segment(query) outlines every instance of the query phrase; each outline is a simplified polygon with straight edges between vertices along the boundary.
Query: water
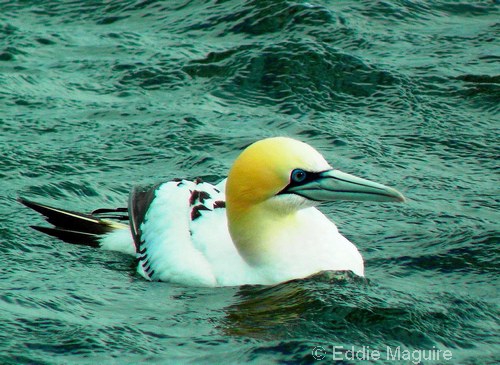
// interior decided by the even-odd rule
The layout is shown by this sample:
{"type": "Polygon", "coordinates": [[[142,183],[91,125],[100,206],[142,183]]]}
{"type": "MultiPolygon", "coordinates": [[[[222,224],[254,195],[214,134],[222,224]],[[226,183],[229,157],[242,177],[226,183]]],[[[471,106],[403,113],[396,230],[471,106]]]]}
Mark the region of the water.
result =
{"type": "Polygon", "coordinates": [[[454,2],[450,1],[212,1],[4,2],[0,4],[0,75],[1,221],[0,364],[274,363],[411,363],[419,358],[391,360],[385,349],[451,351],[452,360],[421,361],[426,364],[494,364],[500,361],[499,337],[498,144],[500,93],[499,1],[454,2]],[[290,135],[314,145],[339,169],[399,188],[410,199],[406,205],[343,203],[324,205],[322,210],[336,221],[344,235],[357,244],[366,261],[366,279],[328,274],[271,287],[197,288],[146,282],[134,273],[132,260],[119,254],[70,246],[28,229],[42,219],[15,201],[17,195],[86,212],[102,206],[124,206],[131,184],[151,183],[175,177],[200,177],[214,182],[225,176],[233,158],[250,142],[273,135],[290,135]],[[349,359],[351,348],[381,351],[381,360],[349,359]],[[311,353],[315,347],[325,359],[316,361],[311,353]]]}

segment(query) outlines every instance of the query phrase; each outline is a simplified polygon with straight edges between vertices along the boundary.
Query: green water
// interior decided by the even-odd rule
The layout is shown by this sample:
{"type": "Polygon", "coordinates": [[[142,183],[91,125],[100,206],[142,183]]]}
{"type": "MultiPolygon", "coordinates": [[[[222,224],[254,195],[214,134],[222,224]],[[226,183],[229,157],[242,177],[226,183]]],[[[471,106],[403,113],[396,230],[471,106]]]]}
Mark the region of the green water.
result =
{"type": "Polygon", "coordinates": [[[451,360],[421,361],[425,364],[495,364],[500,361],[499,330],[498,140],[500,101],[499,1],[456,2],[452,1],[143,1],[73,2],[5,1],[0,4],[0,202],[1,255],[0,260],[0,364],[277,363],[365,363],[410,364],[418,358],[394,360],[386,355],[388,346],[392,351],[451,351],[451,360]],[[291,136],[314,145],[336,168],[399,188],[409,200],[405,205],[345,203],[328,204],[321,208],[358,247],[366,261],[366,279],[325,274],[272,287],[198,288],[147,282],[135,274],[133,259],[118,254],[67,245],[29,229],[29,225],[42,224],[41,218],[14,200],[19,196],[80,211],[125,205],[131,186],[174,178],[199,176],[213,183],[224,177],[241,148],[258,139],[277,135],[291,136]],[[380,351],[381,359],[349,359],[351,347],[358,350],[380,351]],[[326,358],[316,361],[313,348],[326,358]]]}

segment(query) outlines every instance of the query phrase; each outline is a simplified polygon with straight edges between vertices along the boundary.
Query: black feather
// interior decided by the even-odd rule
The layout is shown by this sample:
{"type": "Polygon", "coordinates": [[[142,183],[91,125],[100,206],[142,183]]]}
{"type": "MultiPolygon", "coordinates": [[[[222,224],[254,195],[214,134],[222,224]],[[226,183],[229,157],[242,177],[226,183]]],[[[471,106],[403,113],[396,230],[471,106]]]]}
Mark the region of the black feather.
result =
{"type": "Polygon", "coordinates": [[[105,219],[109,219],[121,221],[129,221],[128,210],[128,208],[101,208],[90,212],[92,213],[90,214],[96,218],[105,219]]]}
{"type": "Polygon", "coordinates": [[[61,229],[55,228],[46,227],[38,226],[31,226],[31,228],[46,234],[57,238],[65,242],[73,244],[85,245],[91,247],[98,248],[100,247],[99,240],[99,235],[88,233],[78,232],[61,229]]]}
{"type": "Polygon", "coordinates": [[[114,230],[113,224],[91,214],[86,214],[58,208],[52,207],[34,202],[19,197],[18,201],[24,205],[42,214],[53,227],[49,227],[31,226],[36,230],[58,238],[66,242],[74,244],[79,244],[94,247],[99,247],[99,235],[105,234],[114,230]]]}
{"type": "Polygon", "coordinates": [[[33,202],[20,198],[19,197],[19,202],[45,216],[47,221],[56,227],[72,231],[99,234],[107,233],[113,231],[113,228],[106,222],[91,215],[52,207],[33,202]]]}
{"type": "Polygon", "coordinates": [[[151,203],[155,197],[157,191],[162,184],[157,184],[150,187],[146,186],[146,187],[137,186],[132,189],[129,196],[129,210],[131,230],[137,252],[141,252],[142,238],[142,232],[140,228],[142,223],[143,223],[147,212],[151,203]]]}

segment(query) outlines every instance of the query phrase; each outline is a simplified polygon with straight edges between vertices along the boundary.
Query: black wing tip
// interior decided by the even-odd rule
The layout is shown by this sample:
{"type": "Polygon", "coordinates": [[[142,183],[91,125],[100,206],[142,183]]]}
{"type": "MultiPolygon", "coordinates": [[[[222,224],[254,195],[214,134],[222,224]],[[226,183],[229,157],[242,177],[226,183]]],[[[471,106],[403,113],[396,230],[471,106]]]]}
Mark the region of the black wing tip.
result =
{"type": "Polygon", "coordinates": [[[20,203],[32,209],[34,209],[34,207],[39,205],[39,204],[32,201],[24,198],[22,197],[17,197],[16,201],[17,200],[20,203]]]}
{"type": "Polygon", "coordinates": [[[58,209],[51,207],[50,206],[39,203],[20,197],[19,198],[18,196],[17,201],[29,208],[34,210],[45,216],[47,216],[47,212],[58,209]]]}
{"type": "Polygon", "coordinates": [[[83,234],[104,234],[113,231],[114,227],[109,222],[91,214],[81,213],[65,209],[53,207],[48,205],[41,204],[22,198],[18,198],[18,201],[27,207],[39,213],[44,216],[46,221],[54,226],[58,229],[75,232],[80,232],[83,234]]]}
{"type": "Polygon", "coordinates": [[[30,228],[40,232],[57,238],[67,243],[87,246],[95,248],[100,248],[100,243],[97,235],[89,233],[80,232],[57,228],[46,227],[40,226],[30,226],[30,228]]]}
{"type": "Polygon", "coordinates": [[[130,226],[136,249],[136,251],[140,251],[142,231],[140,227],[144,220],[151,203],[155,199],[157,189],[165,183],[159,183],[151,186],[134,186],[131,190],[129,196],[128,209],[130,226]]]}

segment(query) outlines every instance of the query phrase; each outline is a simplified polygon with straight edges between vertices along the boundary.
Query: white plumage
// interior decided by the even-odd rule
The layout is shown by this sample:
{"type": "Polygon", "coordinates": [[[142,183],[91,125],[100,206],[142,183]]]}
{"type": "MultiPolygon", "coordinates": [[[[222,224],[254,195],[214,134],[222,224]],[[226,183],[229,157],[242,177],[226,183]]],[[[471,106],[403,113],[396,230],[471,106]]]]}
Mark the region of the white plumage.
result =
{"type": "Polygon", "coordinates": [[[272,284],[307,276],[326,270],[349,270],[360,276],[364,275],[363,259],[356,247],[338,232],[337,227],[314,206],[323,201],[349,200],[404,201],[404,197],[392,188],[334,170],[318,152],[306,144],[287,138],[278,137],[260,141],[247,148],[236,160],[227,179],[216,186],[199,181],[176,180],[157,185],[151,188],[135,188],[131,193],[128,210],[131,225],[113,222],[106,218],[99,218],[98,214],[86,215],[62,210],[26,201],[21,202],[45,215],[56,228],[36,228],[72,243],[80,243],[135,255],[138,259],[138,272],[148,280],[174,282],[189,285],[214,286],[229,286],[247,284],[272,284]],[[64,224],[64,214],[70,219],[64,224]]]}

